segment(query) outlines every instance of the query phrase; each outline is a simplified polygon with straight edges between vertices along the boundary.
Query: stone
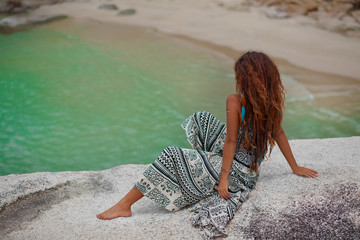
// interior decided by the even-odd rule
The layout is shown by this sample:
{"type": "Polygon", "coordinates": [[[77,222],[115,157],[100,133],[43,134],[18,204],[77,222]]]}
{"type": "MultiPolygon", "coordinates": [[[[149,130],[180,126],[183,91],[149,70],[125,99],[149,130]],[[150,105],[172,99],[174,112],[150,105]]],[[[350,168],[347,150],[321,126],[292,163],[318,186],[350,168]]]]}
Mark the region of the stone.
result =
{"type": "Polygon", "coordinates": [[[136,10],[131,8],[130,9],[126,9],[118,12],[117,15],[132,15],[136,13],[136,10]]]}
{"type": "Polygon", "coordinates": [[[266,9],[266,16],[270,18],[287,18],[291,16],[287,11],[286,7],[285,9],[280,6],[272,6],[266,9]]]}
{"type": "Polygon", "coordinates": [[[360,23],[360,10],[355,10],[357,11],[353,11],[352,10],[351,15],[358,23],[360,23]]]}
{"type": "Polygon", "coordinates": [[[336,0],[332,1],[336,4],[339,3],[348,3],[355,4],[360,2],[357,0],[336,0]]]}
{"type": "Polygon", "coordinates": [[[347,31],[360,31],[360,24],[355,21],[356,20],[348,16],[342,20],[335,18],[331,17],[319,19],[318,24],[321,28],[345,34],[346,36],[347,31]]]}
{"type": "Polygon", "coordinates": [[[5,33],[10,33],[28,28],[34,25],[47,23],[52,21],[61,20],[67,18],[67,16],[65,15],[32,15],[22,14],[20,15],[16,15],[10,16],[3,18],[0,22],[0,32],[5,33]]]}
{"type": "Polygon", "coordinates": [[[250,11],[249,4],[246,0],[219,0],[215,2],[218,6],[223,7],[229,10],[234,11],[250,11]]]}
{"type": "Polygon", "coordinates": [[[98,7],[99,9],[110,10],[118,10],[118,8],[116,4],[105,4],[107,3],[103,4],[98,7]]]}
{"type": "Polygon", "coordinates": [[[56,3],[66,1],[64,0],[5,0],[5,5],[0,5],[0,12],[11,14],[19,13],[23,13],[33,9],[37,8],[42,5],[50,4],[54,4],[56,3]]]}
{"type": "Polygon", "coordinates": [[[305,15],[309,13],[309,12],[316,11],[318,8],[318,4],[316,1],[312,0],[290,0],[286,1],[272,0],[264,1],[264,0],[259,3],[268,7],[266,11],[267,16],[271,18],[286,18],[295,15],[305,15]]]}
{"type": "Polygon", "coordinates": [[[329,12],[332,16],[340,19],[344,17],[344,16],[348,14],[353,7],[354,6],[350,3],[343,3],[341,4],[337,4],[332,7],[329,11],[329,12]]]}
{"type": "MultiPolygon", "coordinates": [[[[148,165],[137,165],[131,164],[100,171],[41,172],[25,174],[12,174],[0,177],[0,235],[3,240],[18,239],[75,239],[79,240],[86,239],[201,239],[197,229],[191,225],[189,209],[185,208],[177,212],[170,212],[145,197],[137,202],[132,208],[133,214],[130,218],[120,218],[109,221],[98,220],[95,215],[109,208],[125,195],[148,165]]],[[[227,228],[229,235],[226,240],[257,239],[360,239],[360,170],[360,157],[359,153],[360,137],[322,139],[290,140],[290,145],[299,165],[312,168],[320,172],[317,180],[293,175],[277,145],[273,150],[271,157],[262,163],[259,178],[255,189],[237,211],[227,228]]]]}
{"type": "Polygon", "coordinates": [[[293,8],[293,12],[296,13],[302,13],[306,14],[310,12],[315,11],[318,9],[318,4],[316,1],[312,0],[292,0],[290,1],[289,2],[289,6],[291,6],[293,8]]]}
{"type": "Polygon", "coordinates": [[[355,32],[360,31],[358,24],[360,21],[360,1],[358,0],[283,0],[285,1],[277,0],[248,0],[248,4],[255,6],[265,6],[265,12],[267,17],[272,18],[288,18],[298,16],[298,21],[300,20],[299,16],[303,15],[315,20],[312,24],[326,30],[333,31],[349,36],[356,37],[360,35],[355,32]]]}
{"type": "Polygon", "coordinates": [[[308,16],[314,19],[320,21],[318,20],[325,19],[333,18],[332,17],[329,13],[321,11],[315,11],[317,12],[312,12],[308,14],[308,16]]]}
{"type": "Polygon", "coordinates": [[[269,0],[267,1],[262,1],[261,5],[262,3],[262,5],[271,6],[278,6],[284,3],[282,2],[284,1],[278,0],[269,0]]]}

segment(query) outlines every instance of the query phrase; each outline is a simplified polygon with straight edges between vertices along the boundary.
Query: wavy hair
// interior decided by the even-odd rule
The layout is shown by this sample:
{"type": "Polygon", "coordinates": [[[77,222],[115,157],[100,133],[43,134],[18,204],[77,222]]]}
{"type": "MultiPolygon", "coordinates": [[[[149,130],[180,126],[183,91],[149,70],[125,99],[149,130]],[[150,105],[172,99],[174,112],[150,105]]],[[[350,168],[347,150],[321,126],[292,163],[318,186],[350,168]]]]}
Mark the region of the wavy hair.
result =
{"type": "Polygon", "coordinates": [[[273,138],[273,134],[280,130],[282,121],[285,97],[284,88],[281,81],[279,72],[276,66],[266,54],[260,52],[250,51],[241,56],[235,63],[234,67],[236,82],[236,90],[241,100],[241,107],[245,107],[245,115],[244,120],[241,124],[241,136],[240,142],[243,142],[242,147],[244,147],[249,151],[253,152],[254,156],[251,162],[250,168],[250,172],[254,171],[258,171],[258,162],[267,152],[270,144],[270,154],[275,143],[273,138]]]}

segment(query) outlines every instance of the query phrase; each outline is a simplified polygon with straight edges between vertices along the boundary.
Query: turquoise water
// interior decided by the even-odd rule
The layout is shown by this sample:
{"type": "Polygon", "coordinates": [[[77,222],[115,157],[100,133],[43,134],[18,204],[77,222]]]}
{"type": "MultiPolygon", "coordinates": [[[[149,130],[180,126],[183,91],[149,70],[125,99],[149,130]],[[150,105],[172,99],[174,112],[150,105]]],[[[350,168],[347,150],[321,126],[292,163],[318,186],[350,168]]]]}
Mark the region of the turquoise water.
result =
{"type": "MultiPolygon", "coordinates": [[[[82,22],[69,19],[62,22],[8,35],[0,35],[0,175],[44,171],[85,170],[99,170],[130,163],[141,164],[152,162],[163,148],[169,145],[189,147],[180,125],[187,116],[196,111],[205,110],[213,113],[225,122],[225,102],[228,94],[234,92],[234,84],[232,68],[233,60],[221,54],[178,39],[151,32],[142,32],[134,28],[116,25],[117,28],[95,22],[82,22]]],[[[289,138],[318,138],[360,135],[359,111],[357,103],[346,116],[342,110],[317,105],[313,95],[307,88],[290,76],[283,75],[284,84],[295,92],[288,91],[286,116],[284,127],[289,138]]]]}

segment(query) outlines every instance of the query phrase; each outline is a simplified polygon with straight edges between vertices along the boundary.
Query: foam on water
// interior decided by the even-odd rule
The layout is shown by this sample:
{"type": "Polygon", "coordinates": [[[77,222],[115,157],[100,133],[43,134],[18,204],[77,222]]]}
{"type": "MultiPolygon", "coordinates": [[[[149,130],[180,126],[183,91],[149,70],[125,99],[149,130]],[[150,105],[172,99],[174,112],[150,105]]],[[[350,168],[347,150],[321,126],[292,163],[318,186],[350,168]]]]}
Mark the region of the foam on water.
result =
{"type": "Polygon", "coordinates": [[[302,84],[297,81],[293,77],[282,74],[281,75],[282,82],[286,91],[286,101],[289,102],[309,101],[314,99],[314,95],[302,84]]]}

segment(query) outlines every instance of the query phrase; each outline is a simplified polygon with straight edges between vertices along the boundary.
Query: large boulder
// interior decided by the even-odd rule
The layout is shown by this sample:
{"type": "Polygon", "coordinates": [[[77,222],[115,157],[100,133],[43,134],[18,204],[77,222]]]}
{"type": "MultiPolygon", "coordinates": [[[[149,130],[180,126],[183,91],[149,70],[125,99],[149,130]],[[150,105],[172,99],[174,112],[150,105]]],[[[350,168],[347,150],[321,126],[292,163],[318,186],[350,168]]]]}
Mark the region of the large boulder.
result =
{"type": "Polygon", "coordinates": [[[23,13],[29,10],[37,8],[42,5],[51,4],[53,4],[65,1],[66,0],[4,0],[2,5],[1,3],[0,6],[0,12],[7,13],[7,14],[18,13],[23,13]]]}
{"type": "Polygon", "coordinates": [[[38,24],[42,24],[58,20],[62,20],[68,17],[65,15],[52,14],[44,15],[21,14],[16,14],[18,15],[14,15],[6,17],[0,20],[0,33],[11,33],[17,31],[23,30],[38,24]]]}
{"type": "MultiPolygon", "coordinates": [[[[175,212],[169,212],[147,198],[143,198],[133,206],[133,216],[129,218],[120,218],[109,221],[98,220],[95,215],[115,204],[131,187],[148,165],[125,165],[102,171],[58,172],[42,172],[26,174],[13,174],[0,177],[0,235],[3,240],[18,239],[117,239],[202,239],[191,223],[189,210],[185,209],[175,212]]],[[[302,140],[291,140],[290,144],[298,163],[315,169],[320,172],[318,179],[311,179],[294,175],[277,147],[275,147],[270,159],[263,162],[260,171],[260,176],[255,189],[236,213],[234,218],[228,226],[229,240],[250,239],[360,239],[360,157],[359,153],[360,137],[302,140]]]]}
{"type": "Polygon", "coordinates": [[[351,12],[352,17],[359,23],[360,23],[360,10],[356,10],[356,11],[351,12]]]}
{"type": "Polygon", "coordinates": [[[278,0],[248,0],[248,3],[253,5],[265,7],[265,13],[270,18],[287,18],[301,15],[305,15],[315,20],[314,24],[319,27],[328,30],[338,32],[344,35],[357,37],[360,36],[360,21],[358,12],[360,8],[360,0],[286,0],[282,1],[278,0]]]}
{"type": "Polygon", "coordinates": [[[118,10],[118,8],[116,4],[111,4],[105,3],[103,4],[102,4],[98,7],[99,9],[110,10],[118,10]]]}
{"type": "Polygon", "coordinates": [[[315,11],[318,9],[318,3],[314,0],[287,0],[283,1],[277,0],[258,0],[259,4],[269,7],[266,13],[268,17],[275,18],[281,18],[288,17],[296,15],[306,15],[310,12],[315,11]]]}
{"type": "Polygon", "coordinates": [[[132,15],[136,13],[136,9],[130,8],[129,9],[125,9],[118,12],[117,15],[119,16],[128,15],[132,15]]]}

